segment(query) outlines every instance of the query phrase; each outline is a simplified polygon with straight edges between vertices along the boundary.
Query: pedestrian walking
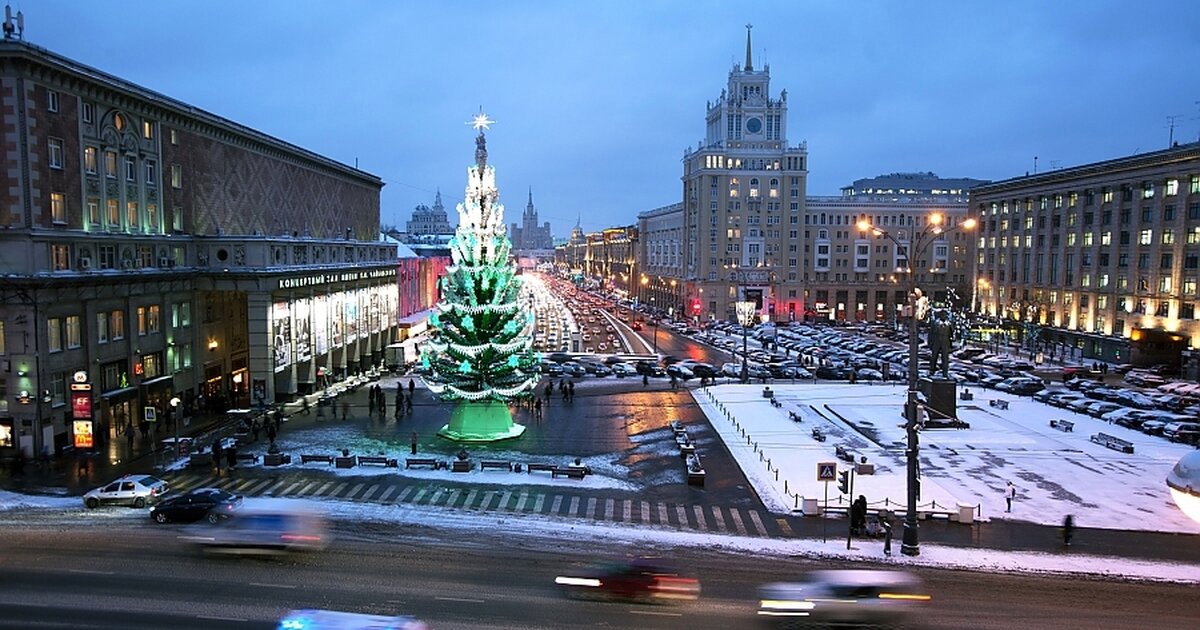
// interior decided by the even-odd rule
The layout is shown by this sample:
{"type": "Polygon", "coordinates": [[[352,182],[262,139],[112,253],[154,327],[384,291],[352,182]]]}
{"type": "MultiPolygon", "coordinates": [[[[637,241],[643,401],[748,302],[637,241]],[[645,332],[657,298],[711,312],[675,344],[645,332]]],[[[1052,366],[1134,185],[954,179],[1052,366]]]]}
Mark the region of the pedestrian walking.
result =
{"type": "Polygon", "coordinates": [[[409,397],[411,398],[415,390],[415,386],[414,381],[411,377],[408,383],[409,397]]]}
{"type": "Polygon", "coordinates": [[[851,514],[851,529],[856,533],[861,533],[865,530],[866,518],[868,507],[867,502],[864,495],[859,495],[852,505],[851,514]]]}
{"type": "Polygon", "coordinates": [[[416,456],[417,452],[417,434],[414,430],[411,434],[411,454],[416,456]]]}
{"type": "Polygon", "coordinates": [[[1006,508],[1006,512],[1012,512],[1012,503],[1016,496],[1017,490],[1012,481],[1008,481],[1005,492],[1006,508]]]}
{"type": "Polygon", "coordinates": [[[302,398],[302,411],[304,415],[310,415],[310,403],[306,394],[302,398]]]}
{"type": "Polygon", "coordinates": [[[342,404],[342,419],[347,421],[348,417],[349,407],[350,407],[349,402],[343,399],[342,404]]]}
{"type": "Polygon", "coordinates": [[[376,391],[374,386],[368,387],[368,412],[369,416],[374,414],[376,403],[376,391]]]}
{"type": "Polygon", "coordinates": [[[546,399],[546,403],[548,407],[553,391],[553,383],[547,383],[544,391],[544,395],[546,399]]]}
{"type": "Polygon", "coordinates": [[[235,444],[231,444],[225,451],[228,469],[232,472],[236,469],[237,457],[237,449],[235,444]]]}
{"type": "Polygon", "coordinates": [[[1064,544],[1066,547],[1070,547],[1075,529],[1073,515],[1067,514],[1064,519],[1062,532],[1064,544]]]}
{"type": "Polygon", "coordinates": [[[535,418],[540,418],[542,413],[542,403],[540,398],[534,400],[534,412],[535,418]]]}
{"type": "Polygon", "coordinates": [[[220,474],[222,461],[222,446],[219,438],[215,438],[212,444],[211,449],[212,458],[215,470],[218,475],[220,474]]]}
{"type": "Polygon", "coordinates": [[[275,445],[274,444],[277,434],[277,430],[274,424],[268,423],[266,431],[266,434],[271,445],[275,445]]]}
{"type": "Polygon", "coordinates": [[[382,417],[386,415],[386,410],[387,408],[385,396],[381,390],[378,395],[379,405],[379,415],[382,417]]]}
{"type": "Polygon", "coordinates": [[[256,419],[252,421],[251,430],[253,437],[254,442],[258,441],[261,428],[260,422],[256,419]]]}
{"type": "Polygon", "coordinates": [[[575,390],[575,382],[571,381],[568,385],[568,389],[569,399],[573,401],[575,390]]]}
{"type": "Polygon", "coordinates": [[[405,401],[406,409],[406,414],[411,414],[413,411],[413,397],[409,396],[405,401]]]}
{"type": "Polygon", "coordinates": [[[127,425],[125,432],[128,450],[132,451],[134,441],[135,437],[134,431],[132,425],[127,425]]]}

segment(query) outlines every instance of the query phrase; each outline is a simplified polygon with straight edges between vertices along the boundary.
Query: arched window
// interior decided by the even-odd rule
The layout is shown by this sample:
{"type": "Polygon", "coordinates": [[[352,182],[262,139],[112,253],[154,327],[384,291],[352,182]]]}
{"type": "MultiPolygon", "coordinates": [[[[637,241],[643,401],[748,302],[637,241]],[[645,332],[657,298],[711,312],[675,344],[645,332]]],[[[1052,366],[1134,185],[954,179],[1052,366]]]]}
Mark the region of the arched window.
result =
{"type": "Polygon", "coordinates": [[[751,198],[757,198],[759,195],[759,182],[758,178],[751,178],[750,183],[750,189],[749,194],[751,198]]]}

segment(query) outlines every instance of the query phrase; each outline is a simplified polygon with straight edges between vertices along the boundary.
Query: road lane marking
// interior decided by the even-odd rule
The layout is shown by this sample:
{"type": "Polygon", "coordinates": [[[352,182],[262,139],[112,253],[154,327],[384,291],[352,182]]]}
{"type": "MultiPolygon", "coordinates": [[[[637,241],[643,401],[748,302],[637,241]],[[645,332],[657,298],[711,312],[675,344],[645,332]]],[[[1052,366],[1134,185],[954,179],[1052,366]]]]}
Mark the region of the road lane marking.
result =
{"type": "Polygon", "coordinates": [[[517,505],[515,509],[516,512],[525,512],[525,506],[528,500],[529,496],[527,492],[522,492],[519,496],[517,505]]]}
{"type": "Polygon", "coordinates": [[[252,582],[248,584],[251,586],[255,586],[271,588],[290,589],[294,589],[298,586],[291,584],[263,583],[252,582]]]}
{"type": "Polygon", "coordinates": [[[568,515],[571,516],[578,517],[579,515],[578,510],[580,502],[580,497],[574,495],[571,499],[568,510],[568,515]]]}
{"type": "Polygon", "coordinates": [[[413,497],[411,502],[415,505],[419,504],[421,499],[426,495],[427,489],[425,488],[420,488],[413,497]]]}
{"type": "Polygon", "coordinates": [[[461,509],[470,509],[472,503],[477,495],[477,489],[472,488],[467,494],[461,509]]]}
{"type": "Polygon", "coordinates": [[[790,536],[794,533],[786,520],[781,518],[777,518],[776,520],[784,535],[790,536]]]}
{"type": "Polygon", "coordinates": [[[724,533],[728,531],[728,528],[725,522],[724,514],[722,510],[719,506],[711,506],[711,510],[713,515],[714,524],[719,532],[724,533]]]}
{"type": "Polygon", "coordinates": [[[533,512],[540,514],[544,505],[545,498],[545,494],[538,494],[534,505],[533,512]]]}
{"type": "Polygon", "coordinates": [[[272,482],[271,478],[260,481],[252,486],[246,489],[242,494],[247,495],[256,495],[272,482]]]}
{"type": "Polygon", "coordinates": [[[613,516],[614,504],[614,500],[610,498],[605,500],[604,515],[604,520],[608,521],[612,520],[613,516]]]}
{"type": "Polygon", "coordinates": [[[703,530],[707,530],[708,526],[702,508],[699,504],[693,504],[693,511],[696,517],[697,521],[698,528],[703,530]]]}
{"type": "Polygon", "coordinates": [[[682,613],[675,612],[655,611],[631,609],[628,612],[632,614],[648,615],[653,616],[660,616],[683,617],[682,613]]]}
{"type": "Polygon", "coordinates": [[[729,509],[736,532],[740,535],[746,535],[747,531],[739,510],[738,508],[732,507],[729,509]]]}
{"type": "Polygon", "coordinates": [[[667,513],[666,504],[661,502],[656,504],[658,517],[658,525],[669,525],[669,521],[667,513]]]}
{"type": "Polygon", "coordinates": [[[686,528],[690,527],[687,516],[685,506],[681,505],[677,505],[676,508],[678,520],[678,526],[681,528],[686,528]]]}
{"type": "Polygon", "coordinates": [[[590,520],[594,520],[595,516],[597,501],[595,497],[589,497],[587,501],[586,513],[586,517],[590,520]]]}
{"type": "Polygon", "coordinates": [[[232,617],[226,616],[197,615],[196,618],[201,619],[215,621],[238,622],[248,622],[247,618],[232,617]]]}
{"type": "Polygon", "coordinates": [[[475,603],[485,603],[486,600],[480,599],[467,598],[463,598],[440,596],[435,597],[436,600],[452,602],[475,603]]]}
{"type": "Polygon", "coordinates": [[[115,575],[115,572],[111,571],[96,570],[76,569],[69,569],[69,572],[74,573],[80,574],[99,575],[115,575]]]}
{"type": "Polygon", "coordinates": [[[378,502],[382,503],[386,503],[390,495],[396,490],[396,486],[392,485],[387,487],[384,493],[379,497],[378,502]]]}
{"type": "Polygon", "coordinates": [[[413,490],[414,486],[406,486],[397,496],[394,503],[400,503],[404,502],[406,498],[413,490]]]}

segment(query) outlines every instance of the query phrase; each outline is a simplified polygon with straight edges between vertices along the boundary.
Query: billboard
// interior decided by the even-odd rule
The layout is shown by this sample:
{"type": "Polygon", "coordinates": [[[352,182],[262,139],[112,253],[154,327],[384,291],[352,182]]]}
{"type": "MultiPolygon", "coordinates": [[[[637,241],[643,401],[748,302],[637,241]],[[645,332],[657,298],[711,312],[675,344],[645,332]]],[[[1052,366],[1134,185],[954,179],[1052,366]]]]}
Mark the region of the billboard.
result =
{"type": "Polygon", "coordinates": [[[311,330],[310,307],[311,302],[307,297],[295,301],[293,305],[293,334],[296,362],[306,361],[312,359],[313,351],[311,330]]]}
{"type": "Polygon", "coordinates": [[[279,372],[286,368],[292,361],[292,338],[290,308],[288,302],[276,302],[273,306],[272,320],[274,343],[274,371],[279,372]]]}

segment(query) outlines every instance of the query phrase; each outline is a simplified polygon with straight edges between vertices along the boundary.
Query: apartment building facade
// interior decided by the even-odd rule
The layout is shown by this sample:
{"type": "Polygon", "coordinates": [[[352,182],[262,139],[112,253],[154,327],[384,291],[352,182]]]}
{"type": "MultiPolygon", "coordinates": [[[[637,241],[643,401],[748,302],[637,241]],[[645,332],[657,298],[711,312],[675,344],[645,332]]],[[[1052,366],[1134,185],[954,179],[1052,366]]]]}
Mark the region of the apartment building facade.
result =
{"type": "Polygon", "coordinates": [[[5,148],[0,208],[0,452],[20,449],[27,456],[74,447],[100,449],[131,428],[197,412],[272,403],[311,389],[330,374],[358,370],[379,360],[396,327],[396,247],[378,241],[381,179],[33,45],[8,38],[0,43],[0,122],[5,148]]]}
{"type": "Polygon", "coordinates": [[[1200,344],[1197,283],[1200,277],[1200,142],[1157,151],[1005,180],[974,188],[970,195],[971,209],[981,222],[978,237],[978,309],[1034,333],[1039,344],[1065,345],[1073,356],[1120,362],[1161,362],[1170,354],[1177,363],[1181,348],[1200,344]]]}

